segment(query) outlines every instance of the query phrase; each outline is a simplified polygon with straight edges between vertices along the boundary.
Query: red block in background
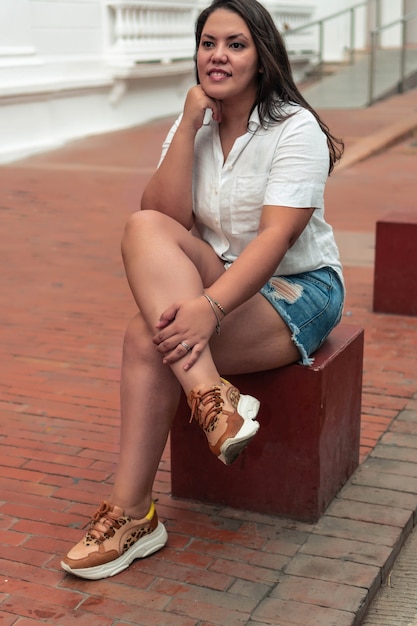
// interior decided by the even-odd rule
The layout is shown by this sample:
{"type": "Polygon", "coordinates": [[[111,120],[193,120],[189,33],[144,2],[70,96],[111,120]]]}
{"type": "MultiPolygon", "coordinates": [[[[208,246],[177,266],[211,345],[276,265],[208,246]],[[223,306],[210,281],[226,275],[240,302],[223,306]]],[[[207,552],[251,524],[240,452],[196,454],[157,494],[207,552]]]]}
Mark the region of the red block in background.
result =
{"type": "Polygon", "coordinates": [[[391,212],[376,223],[376,237],[373,310],[377,312],[410,315],[417,315],[417,211],[391,212]]]}
{"type": "Polygon", "coordinates": [[[171,432],[171,464],[172,496],[289,517],[310,522],[316,521],[359,464],[359,453],[363,351],[364,332],[361,328],[339,324],[316,354],[313,366],[307,367],[297,364],[264,372],[228,377],[243,393],[254,395],[262,402],[258,417],[261,427],[253,441],[232,466],[225,466],[209,452],[205,435],[197,425],[189,422],[190,412],[183,395],[171,432]]]}

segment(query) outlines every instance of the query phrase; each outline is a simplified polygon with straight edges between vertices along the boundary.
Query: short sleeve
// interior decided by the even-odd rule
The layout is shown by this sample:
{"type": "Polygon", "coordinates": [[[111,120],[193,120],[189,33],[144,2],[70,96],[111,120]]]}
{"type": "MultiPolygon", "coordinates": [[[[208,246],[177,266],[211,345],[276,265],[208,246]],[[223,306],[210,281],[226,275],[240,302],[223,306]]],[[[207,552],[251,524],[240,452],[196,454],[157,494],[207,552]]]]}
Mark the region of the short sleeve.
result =
{"type": "Polygon", "coordinates": [[[297,208],[322,208],[324,203],[324,189],[328,177],[329,165],[329,153],[326,136],[311,112],[305,109],[301,109],[284,121],[282,131],[276,146],[271,169],[269,175],[264,200],[265,205],[287,206],[297,208]]]}
{"type": "Polygon", "coordinates": [[[164,159],[167,152],[172,141],[174,135],[177,130],[181,120],[182,116],[182,114],[181,114],[174,123],[168,133],[162,145],[162,149],[160,158],[158,164],[158,169],[164,159]]]}

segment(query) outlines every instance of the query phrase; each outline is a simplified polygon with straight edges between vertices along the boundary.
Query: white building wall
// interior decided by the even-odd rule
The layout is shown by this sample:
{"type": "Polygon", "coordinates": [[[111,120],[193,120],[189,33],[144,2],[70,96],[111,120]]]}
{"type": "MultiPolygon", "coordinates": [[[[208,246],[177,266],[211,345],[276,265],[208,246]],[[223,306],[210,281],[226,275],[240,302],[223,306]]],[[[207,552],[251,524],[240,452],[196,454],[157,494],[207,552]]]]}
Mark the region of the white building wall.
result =
{"type": "MultiPolygon", "coordinates": [[[[393,22],[395,22],[403,16],[403,0],[381,0],[381,25],[387,25],[393,22]]],[[[401,24],[396,24],[383,31],[381,35],[380,42],[383,47],[392,47],[400,45],[401,39],[401,24]]]]}
{"type": "Polygon", "coordinates": [[[0,4],[0,44],[2,49],[13,48],[26,48],[32,45],[31,34],[31,26],[30,17],[28,9],[28,0],[15,0],[14,2],[4,1],[0,4]]]}
{"type": "Polygon", "coordinates": [[[95,0],[30,0],[29,4],[33,41],[40,54],[49,55],[75,55],[79,54],[92,55],[99,55],[101,51],[101,4],[95,0]]]}

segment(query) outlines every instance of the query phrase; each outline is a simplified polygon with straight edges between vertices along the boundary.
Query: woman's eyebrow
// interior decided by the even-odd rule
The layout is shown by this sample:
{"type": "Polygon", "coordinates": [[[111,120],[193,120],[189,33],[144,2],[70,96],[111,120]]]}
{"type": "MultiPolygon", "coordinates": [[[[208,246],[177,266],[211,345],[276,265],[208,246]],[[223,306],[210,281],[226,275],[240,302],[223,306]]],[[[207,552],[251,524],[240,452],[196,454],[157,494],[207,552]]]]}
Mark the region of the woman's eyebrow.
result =
{"type": "MultiPolygon", "coordinates": [[[[226,37],[226,40],[232,40],[238,38],[242,38],[246,40],[248,40],[248,39],[244,33],[236,33],[238,34],[233,34],[226,37]]],[[[205,37],[211,40],[215,40],[216,38],[215,36],[208,33],[204,33],[203,32],[202,37],[205,37]]]]}

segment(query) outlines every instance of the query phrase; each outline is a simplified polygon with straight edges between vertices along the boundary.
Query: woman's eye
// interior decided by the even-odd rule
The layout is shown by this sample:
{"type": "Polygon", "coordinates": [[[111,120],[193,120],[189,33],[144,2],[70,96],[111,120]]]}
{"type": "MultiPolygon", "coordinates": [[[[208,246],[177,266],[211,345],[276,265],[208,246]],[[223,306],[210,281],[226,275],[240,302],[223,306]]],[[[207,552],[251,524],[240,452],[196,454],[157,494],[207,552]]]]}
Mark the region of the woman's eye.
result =
{"type": "MultiPolygon", "coordinates": [[[[240,42],[232,42],[229,46],[230,48],[235,50],[242,49],[246,46],[240,42]]],[[[213,48],[215,44],[211,41],[201,41],[201,47],[202,47],[206,49],[213,48]]]]}

